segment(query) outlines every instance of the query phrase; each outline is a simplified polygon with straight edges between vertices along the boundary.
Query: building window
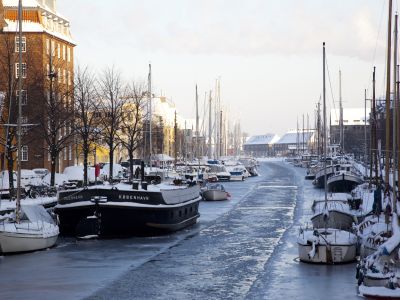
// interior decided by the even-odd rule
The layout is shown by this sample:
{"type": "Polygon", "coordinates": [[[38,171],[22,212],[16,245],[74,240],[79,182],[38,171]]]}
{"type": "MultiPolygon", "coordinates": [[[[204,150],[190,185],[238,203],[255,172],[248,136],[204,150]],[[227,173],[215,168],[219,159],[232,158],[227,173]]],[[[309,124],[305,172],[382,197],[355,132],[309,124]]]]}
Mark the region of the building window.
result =
{"type": "Polygon", "coordinates": [[[61,47],[59,43],[57,45],[58,58],[60,59],[61,57],[61,47]]]}
{"type": "Polygon", "coordinates": [[[71,162],[72,158],[72,147],[73,146],[69,145],[69,158],[68,158],[71,162]]]}
{"type": "MultiPolygon", "coordinates": [[[[21,48],[22,52],[26,52],[26,37],[22,37],[21,43],[22,41],[22,46],[21,48]]],[[[19,37],[15,37],[15,52],[19,52],[19,37]]]]}
{"type": "MultiPolygon", "coordinates": [[[[22,68],[21,70],[22,74],[22,78],[26,78],[27,69],[26,68],[26,63],[22,63],[22,68]]],[[[15,66],[16,78],[19,78],[19,63],[16,63],[15,66]]]]}
{"type": "Polygon", "coordinates": [[[50,40],[48,39],[46,39],[46,54],[49,55],[50,55],[50,40]]]}
{"type": "Polygon", "coordinates": [[[68,85],[71,85],[71,73],[69,70],[67,73],[67,79],[68,85]]]}
{"type": "Polygon", "coordinates": [[[66,60],[66,49],[65,45],[62,45],[62,54],[63,60],[66,60]]]}
{"type": "Polygon", "coordinates": [[[51,158],[50,149],[48,149],[48,161],[51,161],[51,158]]]}
{"type": "Polygon", "coordinates": [[[67,160],[67,149],[66,146],[63,150],[64,157],[62,158],[65,160],[67,160]]]}
{"type": "Polygon", "coordinates": [[[67,47],[67,61],[70,62],[71,60],[71,51],[70,47],[67,47]]]}
{"type": "MultiPolygon", "coordinates": [[[[27,117],[23,116],[21,118],[21,124],[23,125],[28,123],[28,121],[27,117]]],[[[27,132],[27,126],[22,126],[21,131],[22,135],[25,135],[27,132]]]]}
{"type": "Polygon", "coordinates": [[[51,55],[54,56],[55,56],[55,41],[51,41],[51,55]]]}
{"type": "Polygon", "coordinates": [[[21,149],[21,161],[28,161],[28,146],[22,146],[21,149]]]}
{"type": "Polygon", "coordinates": [[[65,85],[66,81],[66,71],[64,68],[63,73],[63,82],[65,85]]]}
{"type": "Polygon", "coordinates": [[[61,69],[59,67],[58,69],[58,82],[61,83],[62,77],[61,69]]]}
{"type": "MultiPolygon", "coordinates": [[[[27,103],[27,91],[25,90],[21,90],[22,99],[21,100],[21,105],[26,105],[27,103]]],[[[16,100],[19,101],[19,92],[17,89],[16,94],[16,100]]]]}

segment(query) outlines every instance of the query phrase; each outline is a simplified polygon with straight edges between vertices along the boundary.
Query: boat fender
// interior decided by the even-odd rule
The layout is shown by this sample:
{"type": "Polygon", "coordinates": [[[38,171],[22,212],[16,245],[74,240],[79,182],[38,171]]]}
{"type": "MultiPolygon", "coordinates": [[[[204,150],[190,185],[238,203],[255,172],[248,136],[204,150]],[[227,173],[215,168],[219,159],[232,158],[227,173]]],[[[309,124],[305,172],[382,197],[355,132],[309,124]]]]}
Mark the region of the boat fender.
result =
{"type": "Polygon", "coordinates": [[[308,256],[310,259],[314,258],[315,254],[316,254],[316,250],[315,241],[313,241],[312,244],[312,248],[310,252],[309,251],[308,256]]]}

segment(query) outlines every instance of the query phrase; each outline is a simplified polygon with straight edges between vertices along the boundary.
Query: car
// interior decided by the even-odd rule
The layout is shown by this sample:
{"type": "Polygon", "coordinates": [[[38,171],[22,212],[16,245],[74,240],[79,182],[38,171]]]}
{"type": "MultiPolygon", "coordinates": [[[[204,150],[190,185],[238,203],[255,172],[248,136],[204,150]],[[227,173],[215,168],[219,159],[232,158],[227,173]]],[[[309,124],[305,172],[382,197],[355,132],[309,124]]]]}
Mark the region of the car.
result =
{"type": "Polygon", "coordinates": [[[44,168],[36,168],[31,170],[41,178],[45,177],[49,172],[49,170],[44,168]]]}

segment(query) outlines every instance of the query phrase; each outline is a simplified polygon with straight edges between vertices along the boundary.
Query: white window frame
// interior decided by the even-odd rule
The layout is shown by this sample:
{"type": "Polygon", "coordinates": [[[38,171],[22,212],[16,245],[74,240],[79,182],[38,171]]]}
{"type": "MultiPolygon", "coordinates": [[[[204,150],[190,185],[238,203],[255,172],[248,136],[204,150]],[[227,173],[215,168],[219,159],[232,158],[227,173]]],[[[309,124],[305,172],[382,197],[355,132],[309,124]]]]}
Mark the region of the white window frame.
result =
{"type": "Polygon", "coordinates": [[[49,55],[50,55],[50,40],[48,39],[46,39],[46,54],[49,55]]]}
{"type": "Polygon", "coordinates": [[[28,161],[29,159],[29,150],[28,146],[24,145],[26,146],[22,146],[21,149],[21,161],[28,161]]]}
{"type": "MultiPolygon", "coordinates": [[[[22,36],[22,52],[26,53],[26,37],[24,36],[22,36]]],[[[19,52],[19,36],[16,36],[15,39],[15,52],[19,52]]]]}
{"type": "MultiPolygon", "coordinates": [[[[27,90],[21,90],[22,94],[22,98],[21,105],[27,105],[27,90]]],[[[19,98],[19,90],[17,90],[16,93],[16,99],[18,102],[19,98]]]]}
{"type": "Polygon", "coordinates": [[[71,48],[69,47],[67,47],[67,61],[70,62],[71,60],[71,48]]]}
{"type": "MultiPolygon", "coordinates": [[[[22,78],[26,78],[27,74],[27,67],[26,63],[22,63],[22,78]]],[[[19,72],[19,63],[16,63],[15,66],[15,78],[18,78],[19,72]]]]}
{"type": "Polygon", "coordinates": [[[51,43],[51,53],[52,51],[51,55],[54,56],[55,56],[55,41],[52,40],[51,43]]]}
{"type": "MultiPolygon", "coordinates": [[[[28,118],[25,116],[21,116],[21,123],[22,125],[27,124],[28,124],[28,118]]],[[[27,126],[22,126],[21,130],[22,134],[23,135],[27,133],[27,126]]]]}
{"type": "Polygon", "coordinates": [[[63,153],[63,160],[67,160],[67,147],[66,147],[62,150],[64,150],[63,153]]]}
{"type": "Polygon", "coordinates": [[[63,60],[66,60],[66,46],[64,45],[62,45],[62,54],[63,60]]]}
{"type": "Polygon", "coordinates": [[[58,57],[60,60],[61,56],[61,46],[58,42],[57,45],[57,49],[58,57]]]}

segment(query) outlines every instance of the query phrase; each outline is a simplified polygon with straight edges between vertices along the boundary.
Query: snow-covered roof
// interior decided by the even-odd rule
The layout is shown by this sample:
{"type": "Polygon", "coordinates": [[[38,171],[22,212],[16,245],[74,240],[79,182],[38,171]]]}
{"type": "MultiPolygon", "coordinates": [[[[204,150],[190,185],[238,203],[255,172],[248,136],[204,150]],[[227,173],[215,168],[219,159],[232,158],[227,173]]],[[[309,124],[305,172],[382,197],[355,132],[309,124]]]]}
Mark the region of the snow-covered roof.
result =
{"type": "MultiPolygon", "coordinates": [[[[298,132],[295,130],[294,131],[290,131],[283,135],[279,140],[274,143],[277,144],[296,144],[297,142],[302,143],[303,141],[303,133],[300,129],[298,132]]],[[[304,131],[304,139],[305,143],[308,143],[313,135],[314,132],[312,131],[304,131]]]]}
{"type": "MultiPolygon", "coordinates": [[[[35,8],[39,6],[39,4],[37,0],[22,0],[22,6],[27,8],[32,7],[30,8],[35,8]]],[[[18,7],[18,0],[2,0],[3,6],[6,7],[18,7]]]]}
{"type": "Polygon", "coordinates": [[[256,135],[252,136],[246,141],[244,145],[263,145],[272,144],[276,142],[279,138],[276,134],[267,134],[263,135],[256,135]]]}
{"type": "MultiPolygon", "coordinates": [[[[22,26],[22,31],[24,32],[47,33],[55,37],[66,41],[72,44],[76,45],[76,42],[72,38],[70,31],[70,24],[68,20],[59,14],[56,10],[56,0],[23,0],[22,4],[24,9],[30,9],[36,11],[40,16],[39,20],[30,18],[26,19],[25,14],[22,26]]],[[[4,16],[6,24],[4,25],[3,32],[17,32],[18,28],[18,23],[14,16],[8,18],[6,12],[4,16]]],[[[13,10],[18,6],[18,0],[3,0],[4,11],[13,10]]]]}
{"type": "MultiPolygon", "coordinates": [[[[42,8],[51,12],[56,13],[56,0],[22,0],[22,4],[23,8],[42,8]]],[[[5,7],[18,7],[19,0],[2,0],[4,8],[5,7]]]]}
{"type": "MultiPolygon", "coordinates": [[[[343,108],[343,124],[344,126],[355,125],[364,125],[365,123],[365,109],[363,108],[343,108]]],[[[331,123],[331,125],[336,126],[334,125],[339,125],[340,113],[339,107],[335,109],[331,109],[330,117],[331,123]]],[[[366,113],[367,119],[367,123],[368,123],[370,111],[370,108],[367,108],[366,113]]]]}
{"type": "MultiPolygon", "coordinates": [[[[38,23],[27,21],[23,21],[22,26],[22,31],[24,32],[39,33],[47,33],[54,37],[55,37],[70,43],[74,45],[76,45],[76,41],[72,39],[71,35],[66,35],[59,32],[45,29],[40,23],[38,23]]],[[[13,33],[17,32],[18,28],[18,26],[17,22],[5,19],[7,25],[3,28],[4,33],[5,32],[13,32],[13,33]]]]}

